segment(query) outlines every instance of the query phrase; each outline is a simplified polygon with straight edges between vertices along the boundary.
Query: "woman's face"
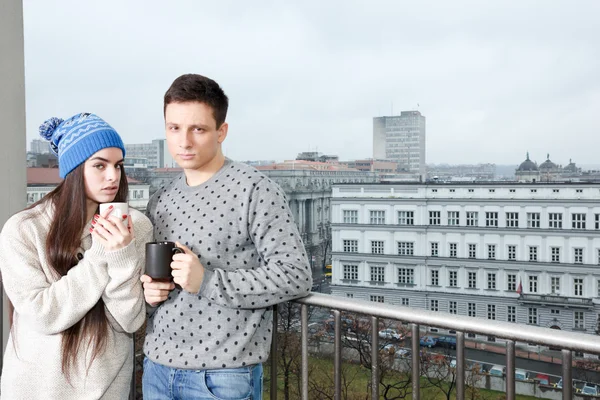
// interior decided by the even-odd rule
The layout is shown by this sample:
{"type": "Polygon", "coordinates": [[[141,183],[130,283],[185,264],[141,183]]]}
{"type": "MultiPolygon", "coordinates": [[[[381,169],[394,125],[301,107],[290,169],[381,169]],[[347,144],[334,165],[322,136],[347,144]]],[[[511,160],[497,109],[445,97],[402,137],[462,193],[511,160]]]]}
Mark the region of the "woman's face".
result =
{"type": "Polygon", "coordinates": [[[105,203],[113,201],[118,191],[123,167],[123,154],[121,149],[114,147],[100,150],[91,156],[84,164],[84,174],[85,190],[87,199],[96,203],[105,203]]]}

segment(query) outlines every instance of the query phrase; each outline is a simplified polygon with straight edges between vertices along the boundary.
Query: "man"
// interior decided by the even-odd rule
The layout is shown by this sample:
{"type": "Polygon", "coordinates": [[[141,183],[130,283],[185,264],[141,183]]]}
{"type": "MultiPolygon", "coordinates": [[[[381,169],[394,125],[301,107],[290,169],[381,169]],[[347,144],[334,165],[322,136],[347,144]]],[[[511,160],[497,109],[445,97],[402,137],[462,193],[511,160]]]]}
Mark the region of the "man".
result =
{"type": "Polygon", "coordinates": [[[200,75],[189,74],[177,78],[164,96],[164,111],[167,145],[172,156],[183,170],[183,174],[168,185],[158,190],[150,200],[147,214],[153,223],[155,240],[175,241],[186,253],[173,255],[172,270],[173,282],[154,281],[145,274],[142,278],[146,301],[150,307],[144,350],[145,354],[143,384],[144,399],[262,399],[262,364],[268,357],[272,331],[272,305],[306,295],[312,286],[311,272],[305,250],[283,193],[277,185],[253,168],[224,158],[222,146],[228,131],[226,120],[228,98],[216,82],[200,75]]]}

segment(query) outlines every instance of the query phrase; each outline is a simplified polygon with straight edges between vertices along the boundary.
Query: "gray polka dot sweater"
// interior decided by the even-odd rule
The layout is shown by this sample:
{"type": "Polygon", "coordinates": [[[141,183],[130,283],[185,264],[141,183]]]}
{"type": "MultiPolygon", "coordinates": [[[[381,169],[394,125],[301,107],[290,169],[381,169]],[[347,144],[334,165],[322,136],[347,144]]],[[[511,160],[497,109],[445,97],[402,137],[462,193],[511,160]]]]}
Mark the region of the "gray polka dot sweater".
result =
{"type": "Polygon", "coordinates": [[[153,361],[166,366],[188,369],[209,369],[232,368],[264,362],[268,357],[272,331],[272,305],[294,299],[308,294],[312,285],[311,271],[303,244],[282,190],[268,178],[253,168],[227,159],[224,165],[208,182],[189,188],[183,174],[168,185],[156,192],[150,200],[147,213],[154,225],[155,240],[179,241],[196,253],[205,268],[204,280],[198,294],[192,294],[177,288],[171,292],[167,300],[156,308],[150,310],[144,349],[145,355],[153,361]]]}

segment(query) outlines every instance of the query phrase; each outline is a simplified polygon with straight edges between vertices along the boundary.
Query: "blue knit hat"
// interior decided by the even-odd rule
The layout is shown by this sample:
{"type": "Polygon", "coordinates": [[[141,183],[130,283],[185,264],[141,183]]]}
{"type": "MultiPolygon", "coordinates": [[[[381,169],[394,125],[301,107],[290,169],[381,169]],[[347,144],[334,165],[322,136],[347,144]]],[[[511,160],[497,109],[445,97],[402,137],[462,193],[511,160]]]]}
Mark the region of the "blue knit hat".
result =
{"type": "Polygon", "coordinates": [[[118,133],[107,123],[95,114],[85,113],[80,113],[66,120],[54,117],[45,121],[39,128],[40,136],[50,142],[50,148],[58,157],[60,178],[65,178],[67,174],[84,162],[96,152],[105,148],[113,147],[120,148],[125,156],[125,147],[118,133]]]}

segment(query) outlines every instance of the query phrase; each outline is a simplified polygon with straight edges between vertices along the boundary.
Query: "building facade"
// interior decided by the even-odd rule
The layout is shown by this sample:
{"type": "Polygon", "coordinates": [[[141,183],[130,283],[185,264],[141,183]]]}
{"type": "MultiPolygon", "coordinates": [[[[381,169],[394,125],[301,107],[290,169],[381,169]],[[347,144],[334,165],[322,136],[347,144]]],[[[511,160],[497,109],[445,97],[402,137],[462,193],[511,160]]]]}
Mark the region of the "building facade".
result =
{"type": "Polygon", "coordinates": [[[126,158],[131,158],[146,159],[148,168],[171,168],[177,166],[169,153],[165,139],[154,139],[151,143],[135,144],[125,144],[126,154],[126,158]]]}
{"type": "Polygon", "coordinates": [[[373,118],[373,158],[391,160],[397,162],[399,169],[420,176],[424,181],[426,172],[426,118],[418,111],[402,111],[400,116],[386,116],[373,118]]]}
{"type": "Polygon", "coordinates": [[[332,195],[332,293],[338,296],[357,298],[487,319],[521,323],[596,334],[600,309],[600,184],[481,183],[477,184],[409,184],[335,185],[332,195]]]}

